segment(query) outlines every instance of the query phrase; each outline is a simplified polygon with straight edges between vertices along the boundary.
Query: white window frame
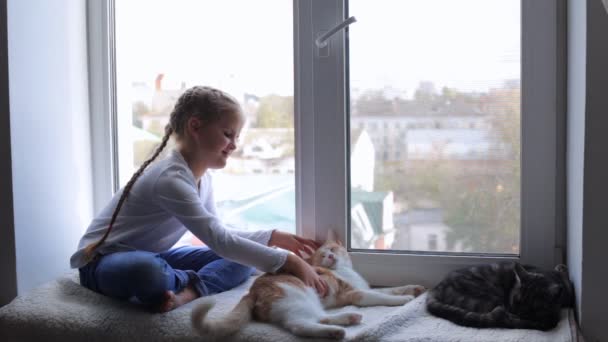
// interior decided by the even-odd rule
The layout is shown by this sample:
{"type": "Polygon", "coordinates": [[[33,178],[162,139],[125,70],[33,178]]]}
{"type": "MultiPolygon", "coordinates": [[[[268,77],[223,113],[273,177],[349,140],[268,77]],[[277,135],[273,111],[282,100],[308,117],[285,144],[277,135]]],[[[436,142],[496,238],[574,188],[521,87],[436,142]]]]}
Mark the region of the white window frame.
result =
{"type": "MultiPolygon", "coordinates": [[[[431,286],[442,278],[449,270],[478,263],[509,259],[549,268],[563,261],[565,228],[564,172],[565,138],[565,62],[565,5],[563,0],[522,0],[522,174],[521,253],[519,257],[493,257],[485,255],[406,254],[387,251],[351,252],[355,268],[374,285],[393,285],[416,283],[431,286]]],[[[319,57],[314,41],[318,35],[332,28],[346,17],[344,0],[294,0],[294,88],[296,159],[296,225],[299,234],[321,240],[326,237],[328,229],[333,229],[344,240],[349,222],[348,204],[348,152],[346,46],[346,36],[343,30],[329,40],[329,57],[319,57]]],[[[87,1],[89,40],[89,73],[91,108],[91,133],[93,150],[94,208],[97,213],[117,189],[116,134],[112,127],[116,121],[116,83],[113,32],[114,0],[87,1]]]]}
{"type": "Polygon", "coordinates": [[[118,186],[117,139],[117,131],[113,129],[117,120],[117,101],[114,95],[116,89],[114,29],[114,0],[100,0],[98,1],[87,1],[87,35],[89,74],[89,90],[91,134],[93,182],[93,205],[94,213],[100,212],[103,207],[112,197],[118,186]]]}
{"type": "MultiPolygon", "coordinates": [[[[398,253],[389,251],[350,251],[356,269],[375,285],[396,285],[408,283],[431,285],[439,281],[449,270],[474,264],[502,260],[515,260],[549,268],[564,260],[565,208],[564,190],[565,186],[564,164],[565,76],[565,5],[563,1],[545,0],[522,0],[522,98],[522,126],[521,243],[519,256],[505,257],[465,254],[398,253]]],[[[329,57],[320,57],[313,43],[317,36],[355,13],[347,13],[345,0],[294,0],[295,87],[297,203],[297,222],[303,234],[321,239],[325,238],[327,229],[333,228],[344,241],[349,223],[348,202],[348,127],[347,108],[348,97],[346,63],[346,33],[341,31],[331,39],[329,57]]]]}

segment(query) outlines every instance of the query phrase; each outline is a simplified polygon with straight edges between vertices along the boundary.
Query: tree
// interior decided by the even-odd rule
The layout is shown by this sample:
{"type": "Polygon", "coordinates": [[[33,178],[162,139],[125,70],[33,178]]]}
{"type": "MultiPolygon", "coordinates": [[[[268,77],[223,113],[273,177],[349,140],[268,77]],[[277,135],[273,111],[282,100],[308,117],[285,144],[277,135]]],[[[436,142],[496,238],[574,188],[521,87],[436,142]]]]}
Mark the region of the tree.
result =
{"type": "Polygon", "coordinates": [[[418,88],[414,94],[414,99],[419,102],[427,103],[431,103],[438,98],[437,92],[435,86],[433,82],[425,81],[421,81],[418,88]]]}
{"type": "Polygon", "coordinates": [[[460,241],[474,252],[492,252],[515,253],[519,250],[520,210],[521,212],[520,193],[521,172],[520,167],[520,91],[519,87],[508,86],[492,90],[483,96],[483,106],[490,118],[490,136],[494,137],[494,148],[499,151],[506,150],[505,154],[496,158],[500,161],[494,161],[490,173],[484,176],[466,177],[459,181],[453,182],[451,187],[441,196],[445,213],[445,222],[454,229],[447,238],[452,243],[460,241]]]}
{"type": "Polygon", "coordinates": [[[435,205],[442,210],[444,223],[452,229],[448,234],[448,248],[459,242],[464,248],[473,252],[504,253],[519,253],[519,237],[521,209],[520,196],[521,171],[520,166],[520,83],[509,82],[499,88],[484,92],[463,92],[453,88],[443,87],[439,92],[431,82],[423,82],[415,92],[413,99],[386,98],[382,90],[368,90],[355,100],[355,112],[362,115],[435,115],[442,117],[478,116],[484,118],[487,126],[480,128],[488,131],[493,155],[477,160],[466,160],[446,159],[439,150],[437,155],[425,160],[404,160],[396,162],[384,162],[376,167],[375,186],[376,191],[393,191],[397,202],[404,203],[410,208],[416,208],[418,204],[426,206],[435,205]]]}
{"type": "Polygon", "coordinates": [[[355,104],[355,108],[354,112],[358,115],[390,115],[394,114],[393,104],[392,101],[386,98],[381,90],[367,90],[356,99],[355,104]]]}
{"type": "Polygon", "coordinates": [[[519,252],[520,206],[520,86],[507,85],[484,93],[467,93],[444,87],[439,94],[428,91],[417,91],[417,96],[412,100],[399,100],[399,116],[408,113],[436,113],[442,115],[481,115],[487,118],[488,136],[493,138],[491,151],[498,151],[487,159],[475,160],[463,160],[445,159],[440,151],[433,157],[426,160],[405,160],[394,166],[383,163],[384,167],[377,169],[375,180],[377,191],[394,191],[396,201],[406,203],[408,208],[416,208],[419,203],[426,205],[435,205],[442,210],[444,223],[452,229],[448,234],[448,249],[460,242],[465,249],[475,252],[502,253],[515,253],[519,252]],[[402,174],[392,171],[398,168],[403,169],[402,174]]]}
{"type": "Polygon", "coordinates": [[[491,177],[475,178],[453,182],[442,196],[442,203],[444,210],[444,221],[453,229],[448,235],[448,243],[453,244],[459,240],[466,249],[476,252],[490,252],[509,253],[518,252],[519,222],[519,201],[518,192],[519,186],[512,181],[503,182],[491,177]]]}
{"type": "Polygon", "coordinates": [[[261,128],[292,128],[294,125],[294,108],[293,97],[291,96],[269,95],[261,98],[257,113],[256,127],[261,128]]]}

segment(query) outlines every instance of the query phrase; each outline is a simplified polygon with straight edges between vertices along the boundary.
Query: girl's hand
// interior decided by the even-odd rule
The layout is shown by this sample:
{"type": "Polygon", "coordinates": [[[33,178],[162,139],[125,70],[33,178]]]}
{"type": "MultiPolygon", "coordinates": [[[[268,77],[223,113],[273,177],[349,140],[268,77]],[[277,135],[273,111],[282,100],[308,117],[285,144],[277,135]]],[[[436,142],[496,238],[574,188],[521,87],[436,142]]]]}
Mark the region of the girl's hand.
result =
{"type": "Polygon", "coordinates": [[[303,257],[302,252],[303,251],[308,254],[312,255],[316,249],[320,247],[320,244],[313,240],[300,237],[296,235],[279,231],[280,230],[274,230],[269,241],[268,246],[276,246],[290,251],[294,253],[299,257],[303,257]]]}
{"type": "Polygon", "coordinates": [[[318,275],[313,267],[308,264],[302,259],[294,254],[289,253],[285,262],[282,268],[283,271],[290,273],[295,276],[302,280],[307,286],[315,288],[320,297],[325,297],[328,293],[328,286],[326,282],[318,275]]]}

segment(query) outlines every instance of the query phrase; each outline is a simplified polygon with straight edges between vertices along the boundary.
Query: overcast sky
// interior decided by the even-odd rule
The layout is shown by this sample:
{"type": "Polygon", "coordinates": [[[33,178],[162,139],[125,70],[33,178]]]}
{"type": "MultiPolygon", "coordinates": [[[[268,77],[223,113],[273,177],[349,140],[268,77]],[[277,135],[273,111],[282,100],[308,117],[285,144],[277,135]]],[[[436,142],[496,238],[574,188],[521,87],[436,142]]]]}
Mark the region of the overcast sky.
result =
{"type": "MultiPolygon", "coordinates": [[[[220,1],[188,0],[118,0],[116,5],[117,25],[117,57],[119,78],[152,83],[156,73],[166,73],[165,83],[166,87],[176,87],[184,80],[188,86],[195,84],[207,84],[222,88],[238,96],[244,91],[261,95],[272,93],[293,95],[293,13],[291,0],[224,0],[220,1]]],[[[465,90],[485,90],[489,87],[498,86],[506,79],[520,79],[520,0],[351,0],[349,6],[350,15],[356,16],[358,22],[351,25],[350,42],[351,87],[363,89],[390,86],[411,95],[420,81],[433,81],[438,88],[447,86],[465,90]]]]}

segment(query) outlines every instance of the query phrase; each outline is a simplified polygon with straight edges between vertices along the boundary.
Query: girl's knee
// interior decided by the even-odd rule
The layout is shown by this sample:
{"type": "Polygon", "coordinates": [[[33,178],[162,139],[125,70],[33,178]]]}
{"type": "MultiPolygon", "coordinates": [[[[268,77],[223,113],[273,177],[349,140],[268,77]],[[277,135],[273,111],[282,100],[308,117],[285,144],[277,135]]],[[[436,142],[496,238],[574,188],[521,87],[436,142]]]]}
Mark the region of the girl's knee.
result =
{"type": "Polygon", "coordinates": [[[109,296],[119,298],[129,298],[134,296],[140,299],[145,298],[154,298],[162,296],[167,289],[170,282],[170,272],[168,272],[167,265],[165,261],[152,255],[133,253],[129,255],[116,255],[109,258],[98,267],[96,271],[96,279],[100,292],[109,296]]]}
{"type": "Polygon", "coordinates": [[[249,277],[255,272],[255,268],[254,267],[238,264],[237,264],[240,268],[239,267],[239,272],[242,274],[245,279],[249,277]]]}
{"type": "Polygon", "coordinates": [[[252,275],[255,270],[255,268],[223,259],[219,262],[217,262],[211,267],[204,268],[200,274],[201,277],[205,282],[208,288],[214,293],[225,291],[239,285],[247,280],[252,275]]]}
{"type": "Polygon", "coordinates": [[[125,277],[131,288],[136,289],[138,293],[142,291],[156,294],[163,293],[168,287],[168,278],[171,272],[167,272],[167,264],[163,259],[152,257],[154,258],[147,257],[149,258],[135,258],[129,262],[127,269],[125,269],[125,277]]]}
{"type": "Polygon", "coordinates": [[[139,299],[141,303],[150,304],[161,302],[166,291],[172,288],[172,279],[171,272],[168,272],[166,263],[161,259],[159,260],[148,260],[135,264],[129,277],[130,285],[132,294],[139,299]]]}
{"type": "Polygon", "coordinates": [[[254,273],[255,269],[255,268],[248,266],[236,263],[235,262],[233,266],[235,286],[240,284],[244,282],[254,273]]]}

